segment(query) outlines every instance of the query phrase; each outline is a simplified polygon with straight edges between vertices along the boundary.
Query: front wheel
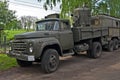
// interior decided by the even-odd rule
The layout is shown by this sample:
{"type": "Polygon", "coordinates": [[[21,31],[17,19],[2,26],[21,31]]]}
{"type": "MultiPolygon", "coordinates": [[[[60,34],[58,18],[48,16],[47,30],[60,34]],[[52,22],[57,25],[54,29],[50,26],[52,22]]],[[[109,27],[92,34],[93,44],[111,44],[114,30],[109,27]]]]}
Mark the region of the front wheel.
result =
{"type": "Polygon", "coordinates": [[[25,61],[16,59],[19,66],[20,64],[20,67],[28,67],[32,65],[32,62],[28,61],[25,61]]]}
{"type": "Polygon", "coordinates": [[[47,49],[43,54],[42,58],[41,63],[42,70],[46,73],[50,73],[56,71],[59,65],[59,55],[57,51],[53,49],[47,49]]]}

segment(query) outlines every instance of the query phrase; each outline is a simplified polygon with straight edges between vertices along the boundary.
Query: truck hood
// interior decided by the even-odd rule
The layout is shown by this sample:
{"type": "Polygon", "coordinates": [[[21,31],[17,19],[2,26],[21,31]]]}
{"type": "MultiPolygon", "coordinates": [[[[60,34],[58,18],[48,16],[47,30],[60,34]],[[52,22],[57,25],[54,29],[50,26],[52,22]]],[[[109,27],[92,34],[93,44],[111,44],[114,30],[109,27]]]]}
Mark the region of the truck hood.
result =
{"type": "Polygon", "coordinates": [[[36,38],[40,38],[49,37],[53,35],[52,31],[38,31],[34,32],[29,32],[21,34],[19,34],[15,35],[15,39],[23,39],[36,38]]]}

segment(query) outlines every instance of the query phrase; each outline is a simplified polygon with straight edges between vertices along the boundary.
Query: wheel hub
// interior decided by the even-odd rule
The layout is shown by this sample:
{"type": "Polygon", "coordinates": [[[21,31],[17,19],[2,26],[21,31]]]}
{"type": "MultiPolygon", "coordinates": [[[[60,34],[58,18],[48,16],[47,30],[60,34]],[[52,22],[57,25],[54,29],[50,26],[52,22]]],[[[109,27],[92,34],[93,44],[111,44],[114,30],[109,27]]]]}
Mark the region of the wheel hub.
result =
{"type": "Polygon", "coordinates": [[[56,61],[56,57],[53,55],[50,56],[50,60],[49,64],[50,68],[55,68],[57,64],[56,61]]]}

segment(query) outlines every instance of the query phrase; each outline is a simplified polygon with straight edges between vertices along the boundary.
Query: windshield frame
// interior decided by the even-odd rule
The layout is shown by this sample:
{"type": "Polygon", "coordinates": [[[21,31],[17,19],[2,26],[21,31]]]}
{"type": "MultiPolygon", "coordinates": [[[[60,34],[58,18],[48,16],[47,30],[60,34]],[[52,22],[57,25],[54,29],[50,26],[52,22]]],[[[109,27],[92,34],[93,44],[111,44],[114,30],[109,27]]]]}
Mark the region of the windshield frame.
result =
{"type": "Polygon", "coordinates": [[[60,20],[56,19],[50,19],[46,20],[43,20],[36,22],[36,31],[59,31],[60,29],[60,20]],[[39,27],[37,26],[41,23],[43,23],[47,22],[45,23],[52,22],[53,21],[54,22],[54,26],[53,26],[52,30],[42,30],[38,29],[39,27]],[[57,27],[55,25],[57,21],[58,26],[57,24],[58,29],[57,30],[53,28],[57,27]]]}

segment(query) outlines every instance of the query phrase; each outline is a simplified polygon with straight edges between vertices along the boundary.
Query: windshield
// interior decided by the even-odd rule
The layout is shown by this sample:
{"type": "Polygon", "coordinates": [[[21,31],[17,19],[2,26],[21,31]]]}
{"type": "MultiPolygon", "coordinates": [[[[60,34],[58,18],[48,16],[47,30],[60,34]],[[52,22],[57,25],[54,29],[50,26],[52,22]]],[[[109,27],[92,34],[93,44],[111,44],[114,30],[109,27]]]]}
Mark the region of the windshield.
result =
{"type": "Polygon", "coordinates": [[[43,22],[37,23],[37,31],[54,31],[59,30],[59,22],[57,21],[45,21],[43,22]]]}

